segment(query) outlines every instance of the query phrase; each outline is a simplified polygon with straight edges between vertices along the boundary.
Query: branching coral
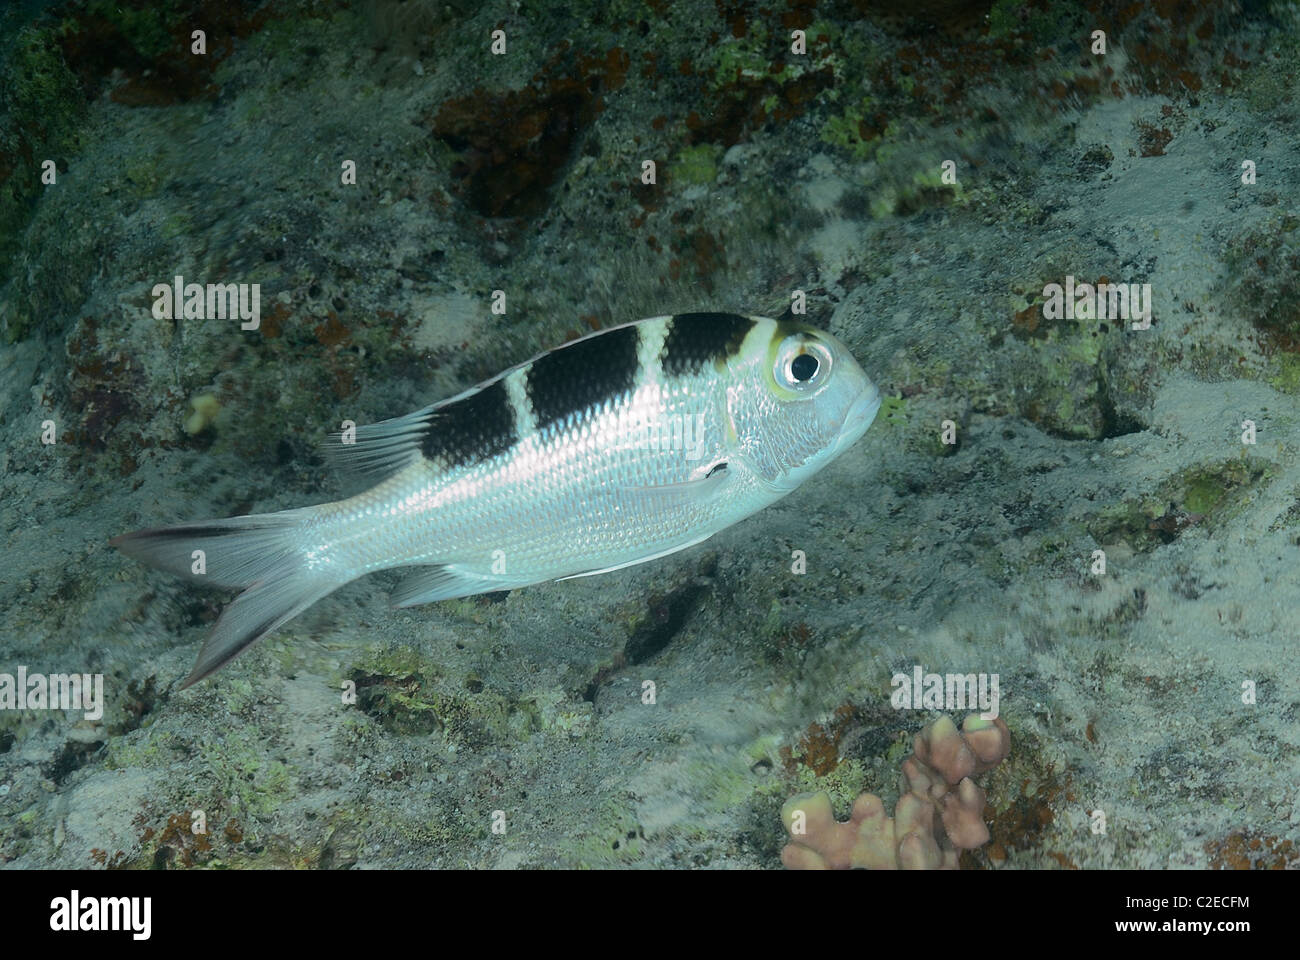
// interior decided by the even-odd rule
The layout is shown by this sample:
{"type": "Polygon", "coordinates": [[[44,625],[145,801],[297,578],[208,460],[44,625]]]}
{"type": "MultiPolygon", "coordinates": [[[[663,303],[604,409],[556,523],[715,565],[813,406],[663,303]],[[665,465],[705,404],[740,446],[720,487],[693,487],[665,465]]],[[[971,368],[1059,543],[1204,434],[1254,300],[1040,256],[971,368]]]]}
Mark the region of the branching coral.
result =
{"type": "Polygon", "coordinates": [[[979,847],[990,838],[982,817],[986,794],[969,778],[992,768],[1009,755],[1010,737],[1006,722],[973,714],[967,717],[960,731],[946,715],[926,726],[913,740],[913,754],[902,763],[903,789],[892,819],[887,817],[881,799],[867,792],[857,798],[848,822],[836,822],[827,793],[804,794],[791,798],[782,808],[782,819],[793,841],[782,850],[782,861],[789,869],[956,869],[960,851],[979,847]]]}

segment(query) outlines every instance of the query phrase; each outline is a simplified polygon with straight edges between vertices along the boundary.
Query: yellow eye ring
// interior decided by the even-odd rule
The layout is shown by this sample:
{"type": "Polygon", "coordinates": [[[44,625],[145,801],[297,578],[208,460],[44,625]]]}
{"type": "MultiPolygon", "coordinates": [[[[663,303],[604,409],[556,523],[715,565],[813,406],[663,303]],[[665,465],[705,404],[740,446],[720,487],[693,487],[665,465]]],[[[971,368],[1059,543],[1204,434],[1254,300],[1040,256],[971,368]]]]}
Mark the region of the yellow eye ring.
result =
{"type": "Polygon", "coordinates": [[[810,397],[820,392],[828,382],[832,367],[832,354],[825,344],[805,334],[797,334],[784,339],[776,351],[773,376],[777,390],[801,398],[810,397]]]}

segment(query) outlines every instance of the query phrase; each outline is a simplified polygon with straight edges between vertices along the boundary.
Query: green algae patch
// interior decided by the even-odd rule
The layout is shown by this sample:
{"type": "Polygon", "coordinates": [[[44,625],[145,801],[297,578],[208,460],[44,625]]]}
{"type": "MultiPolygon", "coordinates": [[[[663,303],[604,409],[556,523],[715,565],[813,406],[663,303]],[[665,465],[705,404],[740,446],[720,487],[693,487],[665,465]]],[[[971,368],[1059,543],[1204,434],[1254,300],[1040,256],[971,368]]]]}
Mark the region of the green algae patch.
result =
{"type": "Polygon", "coordinates": [[[1104,371],[1102,359],[1102,334],[1080,322],[1061,330],[1050,330],[1042,341],[1030,339],[1024,358],[1027,362],[1017,367],[1022,382],[1020,414],[1054,435],[1075,439],[1096,439],[1108,435],[1104,371]]]}
{"type": "Polygon", "coordinates": [[[536,730],[568,738],[580,739],[590,732],[594,717],[594,709],[590,702],[573,700],[560,687],[552,687],[520,697],[518,708],[512,715],[512,728],[521,738],[536,730]]]}
{"type": "Polygon", "coordinates": [[[109,739],[104,760],[104,767],[111,770],[148,769],[166,767],[176,759],[188,753],[188,746],[181,738],[172,733],[141,730],[128,735],[109,739]]]}
{"type": "Polygon", "coordinates": [[[611,804],[597,814],[595,822],[588,826],[579,826],[565,857],[569,865],[584,869],[599,869],[631,864],[644,858],[646,841],[643,829],[632,811],[611,804]]]}
{"type": "Polygon", "coordinates": [[[363,659],[347,678],[355,685],[358,709],[379,723],[385,730],[401,735],[427,735],[441,728],[430,688],[441,675],[441,670],[415,650],[406,646],[370,654],[363,659]]]}
{"type": "Polygon", "coordinates": [[[746,84],[769,81],[782,86],[824,65],[830,47],[819,42],[822,37],[829,38],[829,26],[814,23],[806,32],[808,52],[804,55],[789,56],[789,35],[778,31],[773,37],[761,21],[752,21],[743,37],[728,37],[716,46],[713,61],[714,71],[712,85],[715,90],[740,97],[746,84]]]}
{"type": "Polygon", "coordinates": [[[1183,507],[1188,512],[1206,517],[1222,515],[1226,511],[1244,503],[1248,491],[1269,474],[1270,463],[1254,458],[1234,458],[1210,467],[1196,468],[1188,472],[1183,479],[1183,507]]]}
{"type": "Polygon", "coordinates": [[[997,0],[987,12],[988,40],[998,40],[1018,35],[1034,38],[1036,44],[1044,45],[1067,41],[1076,37],[1081,29],[1089,24],[1089,12],[1080,4],[1059,0],[1050,4],[1027,4],[1020,0],[997,0]]]}
{"type": "Polygon", "coordinates": [[[1141,366],[1129,361],[1125,345],[1125,320],[1109,318],[1108,294],[1089,304],[1082,301],[1075,307],[1090,306],[1097,315],[1067,316],[1048,315],[1044,281],[1060,285],[1068,274],[1076,276],[1076,291],[1086,284],[1095,291],[1109,279],[1087,267],[1076,270],[1067,265],[1072,261],[1087,263],[1087,252],[1070,242],[1048,256],[1037,279],[1016,281],[1008,294],[1005,324],[994,327],[989,346],[1001,349],[1000,367],[1007,372],[1002,387],[1017,413],[1049,434],[1066,439],[1095,440],[1123,435],[1143,428],[1141,409],[1148,401],[1150,379],[1141,366]]]}
{"type": "Polygon", "coordinates": [[[718,171],[718,161],[724,151],[721,147],[713,144],[701,144],[696,146],[684,148],[669,169],[671,180],[688,185],[711,185],[716,179],[718,171]]]}
{"type": "Polygon", "coordinates": [[[897,216],[906,216],[946,205],[963,202],[966,196],[960,182],[945,183],[940,165],[926,166],[913,174],[911,179],[895,183],[886,182],[878,185],[869,204],[869,211],[875,219],[887,219],[897,216]]]}
{"type": "Polygon", "coordinates": [[[716,73],[715,82],[720,89],[725,89],[732,83],[743,79],[760,80],[767,76],[774,58],[769,46],[768,31],[760,24],[754,24],[742,38],[728,38],[717,46],[715,58],[716,73]]]}
{"type": "Polygon", "coordinates": [[[1088,533],[1103,547],[1125,542],[1135,552],[1144,553],[1171,542],[1195,526],[1213,530],[1232,518],[1250,501],[1253,491],[1273,477],[1275,466],[1263,459],[1240,457],[1214,464],[1191,467],[1168,478],[1152,493],[1103,508],[1087,524],[1088,533]]]}
{"type": "Polygon", "coordinates": [[[882,398],[877,417],[877,421],[890,426],[901,426],[907,422],[908,399],[901,396],[889,396],[882,398]]]}
{"type": "Polygon", "coordinates": [[[844,150],[857,160],[868,160],[872,153],[871,143],[877,138],[870,133],[868,126],[868,116],[873,104],[868,96],[845,104],[843,111],[828,118],[821,131],[821,140],[844,150]]]}
{"type": "Polygon", "coordinates": [[[1300,394],[1300,354],[1287,352],[1277,354],[1276,358],[1275,373],[1268,379],[1268,383],[1280,392],[1292,394],[1300,394]]]}
{"type": "MultiPolygon", "coordinates": [[[[85,112],[85,104],[77,80],[65,62],[54,31],[29,27],[20,30],[5,50],[0,51],[0,88],[6,92],[0,99],[0,284],[6,279],[18,245],[43,190],[56,188],[42,183],[43,163],[54,160],[60,182],[67,172],[66,155],[80,149],[79,127],[85,112]]],[[[5,337],[10,343],[25,339],[35,316],[29,312],[7,323],[5,337]]]]}
{"type": "Polygon", "coordinates": [[[156,0],[146,5],[136,6],[116,0],[89,0],[85,9],[86,16],[101,19],[116,30],[135,52],[148,61],[153,61],[167,52],[173,43],[171,32],[183,14],[182,5],[174,0],[156,0]]]}
{"type": "Polygon", "coordinates": [[[478,748],[504,740],[510,736],[512,706],[503,696],[487,687],[476,676],[454,677],[411,647],[399,647],[368,655],[348,675],[356,690],[356,706],[388,732],[403,736],[427,736],[438,732],[448,744],[478,748]]]}
{"type": "Polygon", "coordinates": [[[292,795],[293,780],[286,763],[268,755],[269,747],[259,732],[247,728],[229,731],[220,741],[204,744],[201,755],[221,795],[237,814],[265,820],[271,817],[280,805],[292,795]]]}
{"type": "MultiPolygon", "coordinates": [[[[800,764],[791,783],[785,785],[790,794],[825,792],[831,797],[833,806],[838,810],[849,810],[858,795],[872,787],[866,785],[870,775],[861,762],[856,759],[844,759],[828,772],[819,775],[806,765],[800,764]]],[[[792,757],[798,754],[792,751],[792,757]]]]}

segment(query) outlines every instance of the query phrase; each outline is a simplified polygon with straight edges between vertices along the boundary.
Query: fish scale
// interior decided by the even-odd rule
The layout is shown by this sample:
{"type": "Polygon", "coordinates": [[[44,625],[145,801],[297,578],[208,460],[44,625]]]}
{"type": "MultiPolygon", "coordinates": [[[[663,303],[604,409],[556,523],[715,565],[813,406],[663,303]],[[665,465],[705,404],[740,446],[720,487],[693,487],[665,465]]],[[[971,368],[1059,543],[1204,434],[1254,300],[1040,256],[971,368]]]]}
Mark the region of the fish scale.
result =
{"type": "Polygon", "coordinates": [[[397,567],[416,568],[391,596],[395,606],[407,606],[615,570],[657,558],[698,543],[784,496],[846,449],[871,424],[881,400],[873,384],[838,339],[795,321],[710,312],[657,317],[603,330],[540,355],[450,399],[393,420],[359,428],[352,443],[337,437],[330,450],[338,460],[376,478],[375,486],[349,499],[283,512],[139,531],[112,541],[124,553],[192,579],[246,589],[224,610],[185,684],[207,676],[321,597],[367,573],[397,567]],[[206,565],[196,572],[194,553],[201,550],[206,565]]]}
{"type": "MultiPolygon", "coordinates": [[[[560,419],[515,406],[510,431],[520,422],[547,424],[537,430],[519,430],[515,441],[496,455],[451,471],[427,460],[411,465],[375,491],[341,503],[321,534],[327,541],[347,538],[349,530],[365,530],[373,513],[404,511],[408,520],[397,539],[364,544],[349,562],[361,572],[399,564],[435,563],[492,584],[486,589],[502,589],[614,565],[682,543],[682,530],[694,531],[724,516],[727,506],[717,498],[676,500],[645,493],[661,486],[687,482],[700,465],[723,457],[723,439],[716,396],[706,386],[717,371],[698,370],[692,375],[629,379],[627,387],[606,376],[604,388],[619,390],[594,402],[584,392],[563,399],[573,407],[560,419]],[[638,424],[688,421],[705,426],[697,441],[700,459],[664,455],[657,438],[637,429],[638,424]]],[[[627,330],[653,340],[669,318],[657,318],[627,330]]],[[[530,362],[516,373],[526,380],[535,366],[530,362]]],[[[597,355],[607,363],[610,352],[597,355]]]]}

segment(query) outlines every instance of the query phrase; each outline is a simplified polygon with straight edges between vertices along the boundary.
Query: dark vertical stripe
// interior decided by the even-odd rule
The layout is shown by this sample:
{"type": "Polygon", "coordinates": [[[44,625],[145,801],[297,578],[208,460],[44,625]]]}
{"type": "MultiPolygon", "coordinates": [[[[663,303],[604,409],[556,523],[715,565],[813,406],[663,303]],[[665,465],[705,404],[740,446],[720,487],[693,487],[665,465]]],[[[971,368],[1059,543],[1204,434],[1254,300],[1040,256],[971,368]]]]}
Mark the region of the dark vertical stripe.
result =
{"type": "Polygon", "coordinates": [[[632,390],[637,382],[639,326],[631,325],[609,330],[564,346],[543,355],[533,362],[527,373],[526,392],[540,430],[573,414],[593,408],[632,390]]]}
{"type": "Polygon", "coordinates": [[[515,418],[503,380],[497,380],[480,390],[435,411],[421,445],[422,455],[449,468],[483,461],[507,450],[517,441],[515,418]]]}
{"type": "Polygon", "coordinates": [[[664,372],[671,376],[697,372],[738,352],[744,339],[755,323],[748,317],[726,313],[700,313],[674,314],[671,320],[660,359],[664,372]]]}

